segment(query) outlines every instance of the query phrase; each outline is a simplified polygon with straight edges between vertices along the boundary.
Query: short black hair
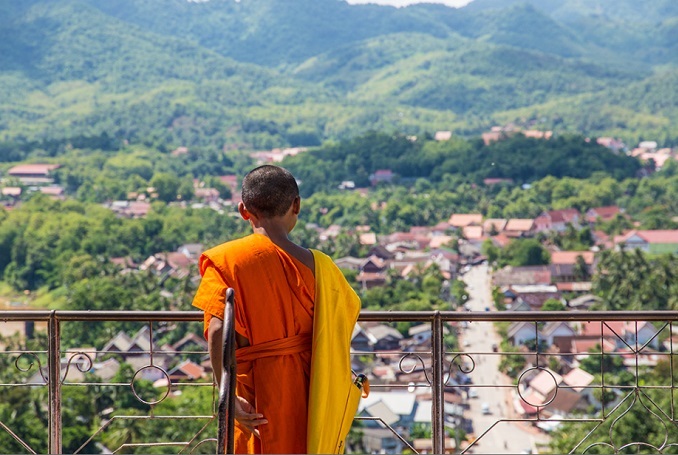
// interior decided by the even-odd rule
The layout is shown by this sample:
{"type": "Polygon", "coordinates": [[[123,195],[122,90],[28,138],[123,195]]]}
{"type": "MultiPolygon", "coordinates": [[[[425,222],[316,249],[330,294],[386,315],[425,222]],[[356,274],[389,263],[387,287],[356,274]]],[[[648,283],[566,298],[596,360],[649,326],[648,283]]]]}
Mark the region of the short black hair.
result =
{"type": "Polygon", "coordinates": [[[285,215],[294,201],[299,195],[298,186],[295,179],[290,172],[281,167],[270,165],[264,165],[251,170],[244,178],[242,184],[242,200],[248,211],[259,217],[268,218],[285,215]]]}

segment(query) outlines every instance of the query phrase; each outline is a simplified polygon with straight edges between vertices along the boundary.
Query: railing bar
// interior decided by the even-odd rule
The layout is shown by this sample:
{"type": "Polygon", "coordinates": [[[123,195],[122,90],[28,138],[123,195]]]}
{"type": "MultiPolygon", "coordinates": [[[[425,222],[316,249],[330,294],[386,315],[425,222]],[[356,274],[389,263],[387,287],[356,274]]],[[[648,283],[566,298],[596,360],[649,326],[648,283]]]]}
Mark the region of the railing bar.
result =
{"type": "Polygon", "coordinates": [[[0,321],[4,322],[28,320],[41,321],[49,321],[54,310],[30,310],[26,311],[12,310],[4,310],[0,312],[0,321]]]}
{"type": "MultiPolygon", "coordinates": [[[[462,355],[460,354],[491,356],[522,355],[531,354],[526,352],[514,351],[503,351],[498,353],[491,351],[446,351],[444,355],[462,355]]],[[[601,356],[602,354],[598,352],[590,353],[592,352],[559,352],[554,354],[548,354],[551,356],[559,357],[581,355],[594,356],[601,356]]],[[[670,352],[649,351],[645,353],[638,353],[638,357],[663,356],[669,356],[673,354],[670,352]]],[[[621,352],[606,352],[605,355],[627,356],[633,353],[626,351],[621,352]]],[[[399,354],[418,354],[418,352],[411,352],[403,351],[399,354]]],[[[352,352],[352,354],[361,354],[357,352],[352,352]]],[[[371,353],[371,351],[367,351],[366,353],[371,353]]]]}
{"type": "Polygon", "coordinates": [[[432,444],[433,453],[441,454],[444,453],[445,445],[444,396],[444,368],[443,321],[440,313],[436,312],[434,320],[432,322],[432,369],[432,420],[433,430],[432,435],[433,439],[432,444]]]}
{"type": "Polygon", "coordinates": [[[638,321],[635,321],[634,324],[635,334],[634,332],[635,344],[635,353],[634,351],[635,357],[635,380],[636,386],[640,386],[639,380],[640,382],[639,373],[639,367],[638,344],[638,321]]]}
{"type": "MultiPolygon", "coordinates": [[[[114,383],[92,382],[66,382],[61,385],[72,387],[83,386],[108,386],[121,387],[125,386],[128,387],[132,384],[128,383],[114,383]]],[[[191,387],[212,387],[214,383],[206,383],[202,382],[196,383],[178,383],[172,382],[171,384],[172,386],[191,387]]],[[[47,385],[44,383],[40,384],[0,384],[0,386],[6,385],[4,386],[20,385],[24,386],[47,385]]]]}
{"type": "Polygon", "coordinates": [[[62,426],[61,406],[60,349],[60,322],[53,311],[48,323],[48,393],[49,425],[48,450],[50,454],[62,454],[62,426]]]}
{"type": "Polygon", "coordinates": [[[29,452],[32,454],[36,454],[36,452],[26,443],[19,437],[8,427],[1,421],[0,422],[0,428],[4,429],[11,436],[29,452]]]}
{"type": "Polygon", "coordinates": [[[675,419],[675,394],[673,389],[675,386],[674,366],[673,343],[673,323],[669,321],[668,325],[669,329],[669,338],[670,354],[669,358],[670,370],[670,376],[671,380],[670,384],[672,389],[671,394],[670,400],[671,414],[671,419],[675,419]]]}
{"type": "Polygon", "coordinates": [[[214,416],[210,415],[209,416],[205,415],[194,416],[182,415],[175,416],[167,415],[157,416],[159,415],[151,416],[128,416],[119,415],[111,417],[111,421],[116,420],[175,420],[198,419],[214,419],[214,416]]]}
{"type": "MultiPolygon", "coordinates": [[[[600,311],[583,313],[574,311],[557,311],[535,312],[530,311],[500,312],[411,311],[362,311],[358,321],[396,322],[431,322],[438,312],[444,322],[479,322],[486,321],[509,322],[589,321],[656,321],[665,322],[678,320],[678,311],[600,311]]],[[[109,320],[145,322],[152,321],[200,321],[204,318],[202,312],[192,311],[60,311],[48,311],[32,310],[28,311],[4,310],[0,313],[0,321],[48,321],[53,313],[57,319],[64,321],[105,321],[109,320]]]]}
{"type": "Polygon", "coordinates": [[[381,417],[355,417],[354,420],[363,421],[374,421],[378,422],[393,433],[400,441],[410,449],[413,453],[418,454],[415,448],[389,425],[385,423],[381,417]]]}
{"type": "Polygon", "coordinates": [[[135,311],[57,311],[57,316],[60,320],[67,321],[104,321],[111,320],[145,322],[156,321],[154,322],[197,321],[202,321],[204,317],[203,312],[189,311],[135,311]]]}
{"type": "MultiPolygon", "coordinates": [[[[117,352],[98,350],[86,351],[77,351],[74,349],[68,349],[64,352],[73,356],[74,357],[81,355],[92,354],[111,354],[121,357],[124,355],[117,352]]],[[[179,354],[185,354],[208,355],[209,351],[190,351],[154,350],[153,353],[162,355],[179,354]]],[[[9,350],[0,352],[0,354],[20,354],[24,353],[37,354],[47,354],[49,351],[20,351],[9,350]]],[[[150,354],[152,351],[133,351],[133,353],[125,353],[125,357],[138,357],[144,354],[150,354]]],[[[366,351],[370,353],[374,351],[366,351]]]]}
{"type": "Polygon", "coordinates": [[[23,351],[7,350],[9,351],[4,351],[0,352],[0,354],[25,354],[23,353],[30,354],[46,354],[49,352],[46,350],[42,351],[23,351]]]}
{"type": "Polygon", "coordinates": [[[0,383],[0,387],[44,387],[48,385],[48,383],[44,382],[40,383],[32,383],[34,384],[26,383],[0,383]]]}
{"type": "MultiPolygon", "coordinates": [[[[499,356],[505,356],[510,355],[515,356],[520,355],[524,356],[527,353],[518,351],[504,351],[500,352],[486,351],[445,351],[443,354],[451,356],[464,354],[468,355],[499,356]]],[[[399,356],[405,354],[413,354],[426,356],[430,356],[430,351],[351,351],[351,355],[362,355],[399,356]]],[[[152,352],[157,356],[176,355],[207,355],[208,351],[160,351],[156,350],[152,352]]],[[[592,353],[588,352],[584,353],[580,352],[558,352],[558,353],[548,355],[560,357],[581,355],[596,356],[604,355],[598,352],[592,353]]],[[[660,356],[667,357],[676,354],[668,351],[664,352],[658,351],[648,351],[644,353],[642,351],[637,354],[640,357],[660,356]]],[[[47,354],[49,351],[1,351],[0,355],[29,354],[47,354]]],[[[134,351],[134,354],[125,354],[126,357],[140,357],[144,355],[150,355],[152,351],[134,351]]],[[[123,355],[114,352],[97,350],[95,351],[87,351],[87,353],[104,354],[109,354],[121,357],[123,355]]],[[[633,353],[628,352],[606,352],[605,355],[618,356],[626,356],[633,353]]],[[[69,349],[66,353],[75,357],[82,354],[69,349]]]]}
{"type": "Polygon", "coordinates": [[[603,391],[601,394],[601,411],[603,418],[607,418],[606,413],[606,407],[605,386],[604,363],[604,357],[605,349],[603,332],[604,326],[604,322],[600,322],[600,346],[601,352],[600,359],[601,381],[601,388],[603,391]]]}
{"type": "Polygon", "coordinates": [[[150,365],[154,365],[154,361],[153,357],[154,353],[154,346],[153,325],[153,321],[149,321],[149,326],[150,346],[150,350],[149,354],[150,358],[150,365]]]}
{"type": "Polygon", "coordinates": [[[170,442],[148,443],[127,443],[120,446],[120,448],[143,447],[152,447],[173,446],[186,445],[190,442],[182,441],[175,442],[170,442]]]}
{"type": "Polygon", "coordinates": [[[184,449],[188,448],[193,441],[195,441],[204,430],[209,426],[211,422],[206,422],[203,426],[193,437],[190,441],[188,441],[187,445],[179,451],[179,454],[183,453],[184,449]]]}
{"type": "Polygon", "coordinates": [[[156,447],[171,446],[186,445],[186,442],[169,442],[167,443],[130,443],[122,444],[119,448],[112,452],[112,454],[116,454],[123,449],[139,447],[156,447]]]}

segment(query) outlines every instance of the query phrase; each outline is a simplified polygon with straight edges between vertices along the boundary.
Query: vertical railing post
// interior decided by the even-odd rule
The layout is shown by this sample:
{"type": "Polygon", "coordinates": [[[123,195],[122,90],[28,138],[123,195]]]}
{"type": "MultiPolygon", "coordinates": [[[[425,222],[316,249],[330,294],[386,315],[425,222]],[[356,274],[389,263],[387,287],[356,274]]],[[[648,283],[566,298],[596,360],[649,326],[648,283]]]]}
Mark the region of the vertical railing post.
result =
{"type": "Polygon", "coordinates": [[[444,370],[444,355],[445,353],[443,335],[443,321],[440,312],[436,311],[434,314],[432,324],[432,383],[432,421],[433,453],[440,454],[444,453],[445,443],[444,414],[444,384],[445,380],[443,376],[444,370]]]}
{"type": "Polygon", "coordinates": [[[220,384],[218,410],[217,454],[234,454],[235,397],[237,367],[236,362],[236,350],[234,304],[234,291],[231,287],[226,290],[223,330],[222,335],[222,372],[220,372],[220,384]]]}
{"type": "Polygon", "coordinates": [[[49,435],[48,444],[49,454],[62,454],[62,428],[61,405],[60,337],[60,322],[57,317],[56,312],[52,310],[48,324],[48,385],[49,435]]]}

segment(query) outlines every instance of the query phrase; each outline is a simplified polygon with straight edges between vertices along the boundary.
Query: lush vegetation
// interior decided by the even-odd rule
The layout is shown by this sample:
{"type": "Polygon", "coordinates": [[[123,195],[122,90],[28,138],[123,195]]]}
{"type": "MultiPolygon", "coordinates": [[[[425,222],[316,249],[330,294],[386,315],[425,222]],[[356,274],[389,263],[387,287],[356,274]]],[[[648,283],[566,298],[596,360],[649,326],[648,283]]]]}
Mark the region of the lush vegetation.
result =
{"type": "MultiPolygon", "coordinates": [[[[129,443],[168,441],[174,442],[191,441],[197,435],[199,440],[216,435],[216,423],[197,419],[169,420],[157,419],[143,420],[121,419],[114,422],[101,436],[85,444],[95,432],[120,410],[124,410],[124,415],[135,417],[148,415],[150,407],[136,399],[135,392],[147,401],[161,400],[166,389],[156,389],[149,380],[134,380],[134,392],[130,386],[135,373],[131,366],[122,363],[120,369],[114,377],[104,383],[96,375],[84,373],[85,381],[93,385],[82,387],[65,384],[62,388],[62,441],[64,453],[73,453],[78,449],[86,453],[101,453],[104,447],[117,447],[129,443]]],[[[46,413],[47,390],[44,386],[36,387],[3,387],[3,398],[0,402],[0,419],[15,430],[20,430],[20,436],[36,453],[47,453],[48,417],[46,413]]],[[[181,393],[169,397],[153,407],[155,416],[212,415],[213,392],[210,387],[188,387],[181,387],[181,393]]],[[[0,379],[6,384],[37,374],[37,362],[29,356],[20,359],[18,365],[21,370],[15,367],[13,358],[4,354],[0,359],[0,379]]],[[[9,350],[45,350],[46,337],[39,333],[36,339],[27,342],[16,337],[0,338],[0,342],[9,350]]],[[[0,445],[6,453],[25,453],[25,448],[3,430],[0,434],[0,445]]],[[[136,448],[134,453],[177,453],[176,446],[166,447],[148,447],[136,448]]],[[[214,443],[203,446],[203,454],[207,448],[214,450],[214,443]]]]}
{"type": "MultiPolygon", "coordinates": [[[[161,279],[150,272],[121,273],[113,258],[127,257],[135,262],[193,241],[209,247],[249,231],[232,211],[190,208],[195,178],[229,196],[217,175],[242,174],[253,165],[246,152],[280,146],[310,146],[312,150],[284,162],[302,182],[303,213],[293,237],[306,246],[319,246],[335,257],[366,254],[353,227],[364,224],[380,235],[444,221],[453,213],[478,212],[489,218],[532,218],[544,210],[619,205],[625,213],[597,227],[613,236],[633,226],[648,229],[678,229],[678,164],[671,162],[650,178],[639,178],[640,162],[597,146],[595,136],[615,135],[629,142],[656,140],[663,146],[678,145],[677,2],[656,0],[652,8],[631,0],[477,0],[459,11],[432,4],[400,9],[346,4],[332,0],[167,1],[27,0],[0,3],[0,174],[19,162],[61,163],[54,179],[66,189],[66,201],[54,201],[25,187],[21,203],[10,211],[0,208],[0,290],[5,297],[30,301],[33,306],[74,310],[189,309],[196,283],[190,277],[161,279]],[[158,195],[147,218],[121,219],[101,205],[131,194],[158,195]],[[524,129],[553,129],[556,137],[547,141],[517,136],[485,146],[478,135],[493,125],[509,123],[524,129]],[[379,184],[368,193],[335,189],[343,180],[370,187],[370,175],[383,168],[395,172],[393,184],[379,184]],[[348,228],[323,244],[307,223],[348,228]],[[450,141],[431,140],[437,129],[455,132],[450,141]],[[513,182],[484,186],[485,178],[509,178],[513,182]],[[179,145],[189,147],[186,154],[172,154],[179,145]]],[[[606,309],[677,309],[676,257],[604,252],[593,277],[593,289],[606,309]]],[[[417,269],[407,280],[392,273],[387,287],[362,290],[349,273],[367,309],[445,309],[463,304],[469,296],[461,281],[446,282],[436,267],[417,269]]],[[[110,407],[146,414],[149,409],[133,399],[128,387],[64,387],[64,451],[73,452],[102,424],[110,407]]],[[[0,420],[22,427],[27,442],[38,451],[46,451],[45,388],[17,387],[2,391],[0,420]]],[[[485,252],[500,264],[528,265],[549,263],[543,241],[571,250],[586,250],[592,243],[591,231],[570,229],[562,235],[515,242],[502,251],[486,243],[485,252]]],[[[188,441],[200,428],[151,420],[147,425],[121,425],[101,438],[111,448],[149,436],[188,441]]],[[[62,347],[101,346],[120,330],[134,331],[132,323],[101,323],[79,331],[76,323],[64,325],[62,347]]],[[[157,406],[158,413],[211,414],[209,387],[198,387],[157,406]]],[[[637,440],[660,433],[639,409],[628,426],[617,426],[637,440]]],[[[8,356],[0,356],[0,382],[24,381],[36,371],[18,372],[8,356]]],[[[44,350],[45,340],[39,331],[36,340],[1,339],[3,348],[44,350]]],[[[197,323],[178,331],[159,325],[160,344],[175,342],[188,331],[200,333],[197,323]]],[[[565,425],[554,446],[568,451],[579,434],[565,425]]],[[[0,447],[12,452],[24,450],[0,430],[0,447]]],[[[671,377],[667,365],[661,364],[643,380],[671,377]]],[[[501,367],[515,375],[525,360],[518,355],[501,367]]],[[[129,384],[131,371],[124,367],[112,381],[129,384]]],[[[152,384],[140,383],[143,393],[153,393],[152,384]]],[[[457,341],[449,334],[445,342],[451,350],[457,341]]],[[[620,365],[608,365],[624,381],[620,365]]]]}
{"type": "Polygon", "coordinates": [[[603,147],[586,141],[580,137],[562,137],[552,140],[530,139],[521,135],[485,146],[481,141],[469,141],[459,138],[447,141],[434,141],[424,138],[413,140],[403,135],[389,135],[371,132],[362,136],[321,147],[311,152],[286,159],[284,163],[301,181],[304,194],[309,195],[319,191],[336,188],[342,181],[351,180],[359,187],[370,186],[370,177],[379,169],[389,169],[396,175],[396,182],[422,178],[435,183],[455,174],[467,182],[481,184],[485,178],[499,178],[510,179],[517,183],[531,182],[548,176],[586,178],[599,171],[606,173],[617,179],[634,176],[640,166],[636,160],[623,156],[616,155],[603,147]]]}
{"type": "Polygon", "coordinates": [[[600,5],[571,0],[547,7],[543,1],[523,4],[481,2],[460,10],[425,4],[397,10],[373,5],[353,6],[332,0],[286,2],[271,0],[188,2],[71,0],[58,3],[34,0],[0,4],[0,140],[36,141],[107,134],[113,139],[167,146],[208,146],[220,150],[269,148],[275,146],[317,145],[328,139],[352,137],[370,129],[420,135],[431,130],[452,130],[461,135],[476,134],[501,121],[571,132],[618,135],[632,142],[642,138],[656,138],[663,144],[675,144],[677,76],[675,67],[677,7],[663,0],[651,12],[634,15],[638,7],[630,0],[600,5]]]}
{"type": "MultiPolygon", "coordinates": [[[[638,377],[639,383],[646,386],[656,386],[656,389],[645,388],[641,393],[629,392],[629,389],[621,389],[616,386],[632,385],[635,378],[623,367],[618,364],[622,362],[618,356],[607,356],[591,361],[585,365],[599,374],[594,383],[600,383],[599,373],[601,368],[600,362],[605,362],[607,387],[596,391],[597,399],[604,399],[607,404],[605,422],[599,426],[577,422],[566,422],[555,432],[551,446],[554,454],[570,451],[598,454],[608,453],[623,446],[634,453],[656,453],[663,443],[670,443],[676,435],[669,418],[672,400],[670,395],[660,388],[670,386],[671,379],[676,373],[675,360],[661,359],[654,368],[640,370],[638,377]],[[604,443],[588,447],[595,442],[604,443]],[[614,403],[619,403],[618,407],[614,407],[614,403]]],[[[603,417],[599,411],[595,417],[603,417]]]]}
{"type": "Polygon", "coordinates": [[[678,309],[678,281],[676,277],[678,270],[678,255],[663,255],[656,257],[648,257],[639,250],[615,252],[605,251],[600,254],[597,272],[594,276],[593,283],[595,293],[602,298],[601,309],[612,310],[673,310],[678,309]]]}

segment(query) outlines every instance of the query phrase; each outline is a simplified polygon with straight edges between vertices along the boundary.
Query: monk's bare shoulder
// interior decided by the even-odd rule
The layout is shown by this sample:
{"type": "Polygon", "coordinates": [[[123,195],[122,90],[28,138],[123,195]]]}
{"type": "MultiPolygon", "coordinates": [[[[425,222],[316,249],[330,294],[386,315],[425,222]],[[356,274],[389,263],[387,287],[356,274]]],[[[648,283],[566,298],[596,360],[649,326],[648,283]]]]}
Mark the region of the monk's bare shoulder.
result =
{"type": "Polygon", "coordinates": [[[311,251],[295,244],[296,249],[298,254],[295,254],[295,257],[312,271],[315,276],[315,263],[313,255],[311,251]]]}

